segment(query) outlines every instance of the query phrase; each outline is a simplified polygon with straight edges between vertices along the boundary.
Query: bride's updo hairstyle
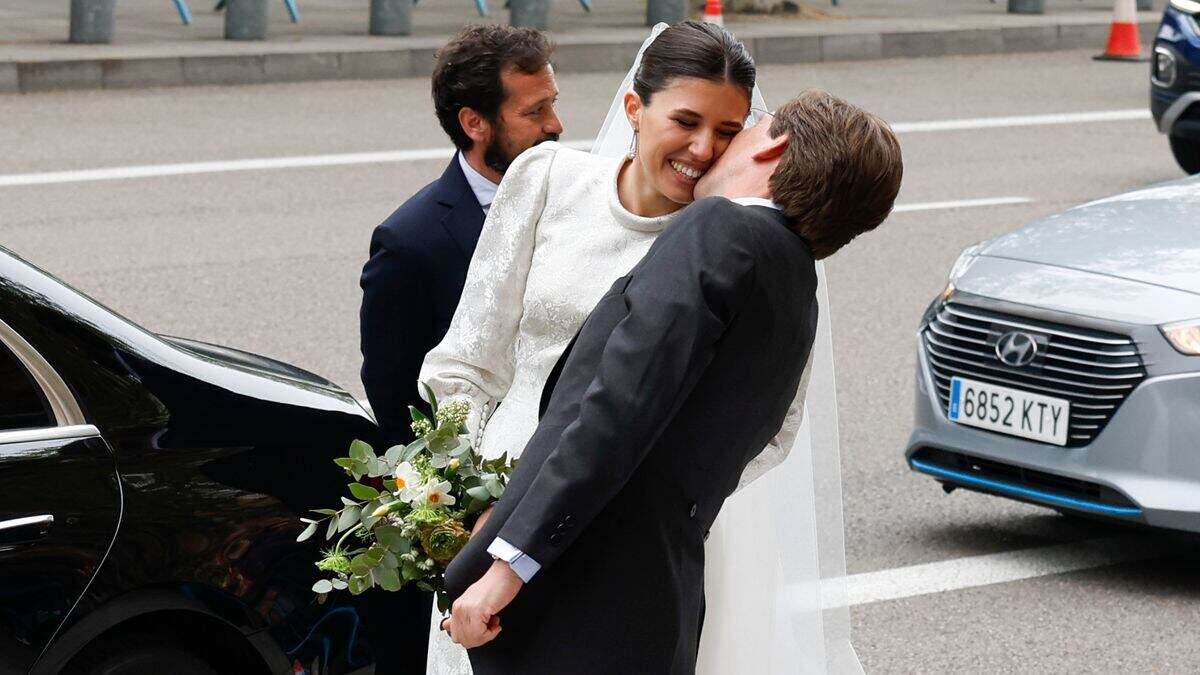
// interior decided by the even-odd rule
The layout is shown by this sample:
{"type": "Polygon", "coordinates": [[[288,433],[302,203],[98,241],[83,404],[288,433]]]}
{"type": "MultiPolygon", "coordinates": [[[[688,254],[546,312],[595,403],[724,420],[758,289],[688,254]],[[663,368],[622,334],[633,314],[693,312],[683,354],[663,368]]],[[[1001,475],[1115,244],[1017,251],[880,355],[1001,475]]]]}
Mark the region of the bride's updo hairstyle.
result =
{"type": "Polygon", "coordinates": [[[645,105],[649,105],[654,94],[669,86],[673,78],[690,77],[714,81],[728,81],[744,90],[747,100],[750,100],[756,77],[756,67],[744,44],[737,40],[725,29],[714,24],[689,20],[671,26],[658,35],[646,49],[633,83],[633,89],[645,105]]]}

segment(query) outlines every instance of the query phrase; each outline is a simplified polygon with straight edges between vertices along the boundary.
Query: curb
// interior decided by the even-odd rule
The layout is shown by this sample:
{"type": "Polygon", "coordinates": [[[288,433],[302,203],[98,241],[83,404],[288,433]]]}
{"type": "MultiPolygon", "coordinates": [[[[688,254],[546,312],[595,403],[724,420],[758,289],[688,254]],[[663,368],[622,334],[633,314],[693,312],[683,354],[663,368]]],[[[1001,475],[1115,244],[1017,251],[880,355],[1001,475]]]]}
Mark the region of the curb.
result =
{"type": "MultiPolygon", "coordinates": [[[[86,89],[123,89],[167,86],[230,85],[332,80],[390,79],[431,76],[438,40],[414,39],[407,48],[391,48],[381,45],[347,47],[255,44],[262,51],[245,53],[137,54],[63,59],[0,60],[0,93],[23,93],[86,89]]],[[[1052,51],[1104,47],[1111,26],[1107,23],[1065,23],[1000,27],[808,34],[749,34],[742,38],[759,64],[791,64],[882,59],[1052,51]]],[[[632,35],[603,37],[566,36],[556,39],[555,68],[560,74],[628,70],[643,37],[632,35]]],[[[1138,23],[1143,42],[1151,44],[1159,23],[1157,19],[1138,23]]]]}

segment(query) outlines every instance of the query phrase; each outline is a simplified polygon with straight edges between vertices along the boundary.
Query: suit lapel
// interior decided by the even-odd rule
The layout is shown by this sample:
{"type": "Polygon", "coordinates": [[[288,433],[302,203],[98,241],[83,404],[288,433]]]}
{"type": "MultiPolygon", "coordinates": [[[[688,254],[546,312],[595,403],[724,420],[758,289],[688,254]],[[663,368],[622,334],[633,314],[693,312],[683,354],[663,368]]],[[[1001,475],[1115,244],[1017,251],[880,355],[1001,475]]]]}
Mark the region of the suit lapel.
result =
{"type": "Polygon", "coordinates": [[[435,197],[436,201],[449,209],[441,223],[468,261],[472,256],[484,222],[484,214],[463,172],[456,154],[438,181],[438,187],[435,197]]]}

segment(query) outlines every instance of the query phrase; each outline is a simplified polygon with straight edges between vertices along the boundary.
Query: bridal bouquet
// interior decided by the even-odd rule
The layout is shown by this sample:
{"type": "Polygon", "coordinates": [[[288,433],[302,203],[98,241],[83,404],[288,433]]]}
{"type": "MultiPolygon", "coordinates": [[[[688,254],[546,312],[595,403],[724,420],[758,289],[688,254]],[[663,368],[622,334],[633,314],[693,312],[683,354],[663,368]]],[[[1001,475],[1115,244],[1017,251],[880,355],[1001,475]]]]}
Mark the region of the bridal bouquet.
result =
{"type": "Polygon", "coordinates": [[[470,526],[479,514],[502,496],[513,467],[504,456],[487,461],[475,452],[463,432],[469,405],[459,400],[439,407],[433,393],[423,384],[433,410],[432,420],[410,405],[415,441],[407,446],[392,446],[380,457],[369,444],[356,439],[349,448],[349,456],[333,460],[352,478],[339,509],[315,509],[321,519],[301,518],[308,525],[296,540],[303,541],[313,536],[324,523],[326,540],[335,542],[315,565],[329,576],[314,583],[313,591],[322,595],[341,589],[357,595],[375,586],[394,592],[411,583],[436,594],[439,609],[444,612],[449,606],[442,573],[470,537],[470,526]]]}

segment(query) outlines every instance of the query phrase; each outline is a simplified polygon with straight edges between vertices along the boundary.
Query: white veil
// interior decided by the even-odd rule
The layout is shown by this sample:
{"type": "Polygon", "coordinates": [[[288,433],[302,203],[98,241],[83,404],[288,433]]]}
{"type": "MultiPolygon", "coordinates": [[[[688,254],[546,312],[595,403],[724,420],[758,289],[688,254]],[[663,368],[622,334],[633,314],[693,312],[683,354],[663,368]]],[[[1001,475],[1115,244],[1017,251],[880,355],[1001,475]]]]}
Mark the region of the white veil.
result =
{"type": "MultiPolygon", "coordinates": [[[[804,421],[787,459],[733,495],[725,504],[720,518],[727,526],[715,527],[707,545],[706,584],[707,608],[698,673],[756,672],[773,675],[787,673],[863,673],[851,644],[847,595],[838,426],[829,302],[824,265],[817,263],[819,322],[813,350],[804,421]]],[[[631,88],[645,50],[668,25],[659,22],[639,50],[635,63],[619,87],[591,153],[619,158],[630,151],[634,133],[624,111],[623,97],[631,88]]],[[[752,92],[751,108],[768,109],[757,85],[752,92]]],[[[746,125],[757,122],[760,113],[751,112],[746,125]]]]}

